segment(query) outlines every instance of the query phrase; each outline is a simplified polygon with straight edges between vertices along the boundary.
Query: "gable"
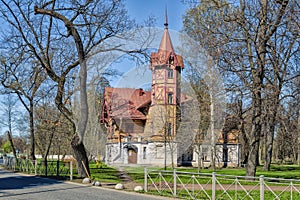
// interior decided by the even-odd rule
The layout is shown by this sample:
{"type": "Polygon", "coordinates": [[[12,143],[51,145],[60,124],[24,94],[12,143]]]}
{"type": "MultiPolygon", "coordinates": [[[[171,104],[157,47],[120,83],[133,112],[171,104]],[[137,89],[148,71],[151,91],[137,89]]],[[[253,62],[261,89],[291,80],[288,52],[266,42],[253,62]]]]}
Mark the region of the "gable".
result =
{"type": "Polygon", "coordinates": [[[142,108],[149,106],[151,102],[151,92],[143,91],[142,89],[122,88],[118,88],[106,87],[104,94],[104,100],[102,114],[103,112],[101,121],[103,122],[106,121],[107,123],[110,118],[118,118],[141,119],[146,119],[146,113],[142,112],[142,111],[146,110],[142,108]]]}

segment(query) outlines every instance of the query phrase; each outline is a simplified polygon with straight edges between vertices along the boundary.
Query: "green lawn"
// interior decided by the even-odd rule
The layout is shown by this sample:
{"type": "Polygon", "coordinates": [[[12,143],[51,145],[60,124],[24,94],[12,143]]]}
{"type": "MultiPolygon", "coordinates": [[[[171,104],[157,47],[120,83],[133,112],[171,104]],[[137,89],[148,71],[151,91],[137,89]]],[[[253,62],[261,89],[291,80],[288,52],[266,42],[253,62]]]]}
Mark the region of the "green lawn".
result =
{"type": "Polygon", "coordinates": [[[91,177],[92,180],[96,180],[102,182],[109,182],[116,183],[121,182],[118,172],[115,168],[111,167],[108,166],[103,163],[98,164],[98,166],[96,163],[92,163],[88,166],[90,167],[91,177]]]}
{"type": "MultiPolygon", "coordinates": [[[[265,177],[272,178],[294,179],[299,179],[300,181],[300,167],[297,165],[272,165],[270,171],[263,171],[262,166],[258,166],[256,176],[264,175],[265,177]]],[[[132,178],[137,181],[141,183],[144,178],[144,167],[127,167],[125,169],[132,178]]],[[[219,174],[238,176],[245,176],[246,174],[245,168],[225,168],[223,169],[218,169],[215,171],[218,175],[219,174]]],[[[179,172],[190,172],[197,173],[197,168],[188,168],[180,167],[175,169],[179,172]]],[[[211,169],[204,169],[199,172],[202,173],[211,173],[214,171],[211,169]]],[[[157,170],[163,170],[163,168],[150,168],[148,169],[157,170]]],[[[170,168],[166,169],[169,170],[173,170],[170,168]]]]}
{"type": "MultiPolygon", "coordinates": [[[[295,179],[300,179],[300,167],[296,165],[272,165],[270,171],[263,171],[262,166],[258,166],[256,176],[264,175],[265,177],[272,178],[295,179]]],[[[108,166],[103,163],[96,165],[96,163],[91,163],[90,165],[91,175],[91,179],[96,180],[103,182],[121,182],[117,169],[108,166]]],[[[127,167],[123,169],[128,173],[131,178],[137,182],[142,183],[144,180],[144,167],[127,167]]],[[[246,174],[245,168],[226,168],[222,169],[217,169],[215,172],[218,174],[238,176],[245,176],[246,174]]],[[[175,169],[179,172],[190,172],[197,173],[197,168],[188,168],[180,167],[175,169]]],[[[210,169],[204,169],[199,173],[210,173],[214,171],[210,169]]],[[[148,170],[163,170],[163,168],[158,168],[152,167],[148,170]]],[[[166,170],[172,170],[170,167],[166,170]]]]}
{"type": "MultiPolygon", "coordinates": [[[[261,165],[257,169],[256,177],[263,175],[267,178],[299,179],[300,179],[300,167],[295,165],[272,165],[271,170],[269,171],[263,171],[261,165]]],[[[97,180],[103,183],[116,183],[121,182],[117,168],[109,167],[104,164],[97,165],[94,163],[90,164],[91,176],[92,180],[97,180]]],[[[123,168],[134,181],[141,184],[144,182],[144,167],[126,167],[123,168]]],[[[250,199],[244,190],[227,190],[228,194],[223,192],[222,190],[217,190],[216,193],[218,199],[228,199],[228,196],[233,197],[237,197],[237,199],[250,199]]],[[[245,176],[246,173],[245,168],[227,168],[223,169],[218,169],[215,171],[217,174],[238,176],[245,176]]],[[[242,178],[238,181],[243,185],[253,185],[256,189],[249,191],[252,198],[259,199],[260,194],[259,191],[259,183],[258,179],[254,182],[242,178]]],[[[197,177],[197,180],[204,185],[213,183],[212,182],[210,174],[214,171],[210,169],[205,169],[200,172],[210,175],[197,177]]],[[[293,195],[293,199],[300,199],[299,193],[295,191],[284,191],[286,192],[278,191],[273,191],[278,195],[280,194],[280,199],[289,199],[291,194],[293,195]]],[[[197,173],[197,168],[188,168],[180,167],[175,169],[178,172],[190,172],[197,173]]],[[[164,174],[164,177],[168,183],[172,185],[173,181],[173,177],[172,168],[166,169],[172,172],[168,174],[164,174]]],[[[177,197],[184,198],[189,197],[188,192],[178,187],[177,197]]],[[[195,191],[190,191],[190,193],[196,195],[195,197],[202,199],[206,199],[206,194],[202,191],[195,191]]],[[[233,184],[234,178],[222,180],[222,177],[218,176],[218,182],[229,185],[233,184]]],[[[183,183],[191,183],[191,176],[178,175],[183,183]]],[[[160,191],[160,195],[167,196],[172,196],[171,191],[166,188],[160,191]]],[[[265,190],[265,199],[274,199],[275,197],[271,191],[265,190]]],[[[156,183],[160,182],[156,172],[151,175],[156,183]]],[[[150,184],[150,187],[148,193],[159,194],[150,184]]],[[[283,185],[283,183],[269,182],[268,186],[276,185],[278,186],[283,185]]],[[[163,170],[163,168],[156,168],[152,167],[146,169],[153,170],[163,170]]],[[[205,191],[211,196],[212,191],[209,189],[205,191]]],[[[177,179],[178,183],[179,179],[177,179]]],[[[148,179],[149,183],[151,183],[148,179]]]]}

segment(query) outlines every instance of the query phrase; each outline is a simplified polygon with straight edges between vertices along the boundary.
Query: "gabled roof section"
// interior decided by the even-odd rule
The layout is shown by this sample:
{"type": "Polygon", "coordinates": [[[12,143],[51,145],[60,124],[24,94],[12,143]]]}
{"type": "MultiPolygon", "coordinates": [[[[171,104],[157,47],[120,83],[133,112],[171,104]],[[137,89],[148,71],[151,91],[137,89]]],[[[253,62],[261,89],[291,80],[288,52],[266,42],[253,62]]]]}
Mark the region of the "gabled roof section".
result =
{"type": "Polygon", "coordinates": [[[142,119],[146,119],[146,118],[145,114],[138,110],[140,108],[145,107],[151,103],[151,92],[143,91],[142,89],[124,88],[117,88],[107,87],[105,88],[104,97],[104,101],[103,112],[108,114],[107,115],[103,115],[102,120],[108,122],[108,121],[111,117],[116,118],[142,119]]]}

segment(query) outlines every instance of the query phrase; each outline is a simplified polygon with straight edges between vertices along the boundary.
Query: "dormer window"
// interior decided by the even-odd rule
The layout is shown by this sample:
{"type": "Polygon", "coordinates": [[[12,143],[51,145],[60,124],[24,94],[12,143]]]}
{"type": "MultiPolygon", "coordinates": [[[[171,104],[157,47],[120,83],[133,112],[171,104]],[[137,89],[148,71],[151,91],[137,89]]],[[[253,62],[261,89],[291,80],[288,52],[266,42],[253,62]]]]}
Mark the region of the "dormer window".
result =
{"type": "Polygon", "coordinates": [[[168,79],[173,79],[173,69],[168,69],[168,79]]]}

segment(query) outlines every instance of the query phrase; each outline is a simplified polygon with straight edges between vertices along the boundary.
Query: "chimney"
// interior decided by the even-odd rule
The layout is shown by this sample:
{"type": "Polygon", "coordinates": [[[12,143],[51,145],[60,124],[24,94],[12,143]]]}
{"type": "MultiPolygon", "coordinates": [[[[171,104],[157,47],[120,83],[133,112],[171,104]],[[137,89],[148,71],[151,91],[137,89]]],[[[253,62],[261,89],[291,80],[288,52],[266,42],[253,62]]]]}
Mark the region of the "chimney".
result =
{"type": "Polygon", "coordinates": [[[139,96],[142,96],[143,94],[144,93],[142,88],[140,88],[139,91],[139,96]]]}

